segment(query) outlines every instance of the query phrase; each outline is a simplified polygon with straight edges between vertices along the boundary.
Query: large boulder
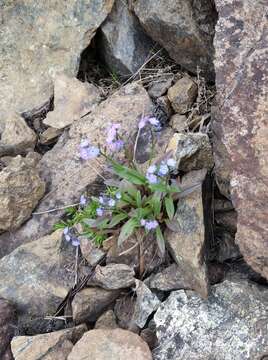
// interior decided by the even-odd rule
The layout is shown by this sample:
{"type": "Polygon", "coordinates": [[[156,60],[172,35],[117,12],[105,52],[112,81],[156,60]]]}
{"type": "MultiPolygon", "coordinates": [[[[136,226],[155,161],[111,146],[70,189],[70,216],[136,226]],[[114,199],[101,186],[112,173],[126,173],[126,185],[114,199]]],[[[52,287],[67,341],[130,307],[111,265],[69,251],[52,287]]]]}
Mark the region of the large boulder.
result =
{"type": "Polygon", "coordinates": [[[142,25],[146,31],[153,39],[164,47],[175,61],[191,72],[196,72],[198,65],[209,78],[213,78],[213,64],[212,60],[214,51],[212,42],[214,33],[214,28],[217,17],[212,0],[199,0],[195,1],[187,0],[138,0],[134,2],[134,10],[142,25]]]}
{"type": "Polygon", "coordinates": [[[0,48],[1,69],[0,74],[1,83],[0,92],[0,116],[11,109],[21,113],[27,112],[27,116],[31,115],[44,106],[48,105],[49,101],[53,94],[53,77],[59,72],[64,72],[71,76],[75,76],[78,70],[80,54],[84,48],[88,46],[96,31],[111,10],[114,0],[76,0],[51,2],[49,1],[37,2],[33,0],[23,0],[19,2],[11,2],[7,0],[2,0],[1,5],[0,48]]]}
{"type": "Polygon", "coordinates": [[[100,38],[98,44],[100,53],[106,63],[112,72],[127,77],[134,73],[149,59],[153,44],[152,40],[146,35],[135,15],[130,11],[126,3],[120,0],[116,0],[112,11],[100,28],[100,38]]]}
{"type": "Polygon", "coordinates": [[[218,185],[223,194],[232,199],[238,215],[236,241],[244,258],[254,269],[268,279],[268,147],[268,128],[267,124],[268,112],[268,87],[267,83],[268,75],[268,55],[267,48],[268,40],[267,17],[267,4],[262,1],[253,1],[247,0],[242,2],[238,0],[229,1],[217,0],[216,3],[219,15],[219,21],[216,28],[216,34],[214,43],[216,51],[215,62],[217,93],[217,106],[213,123],[215,160],[218,185]]]}
{"type": "Polygon", "coordinates": [[[267,310],[268,300],[268,289],[241,279],[235,279],[231,281],[227,280],[212,287],[212,293],[208,300],[203,300],[195,292],[181,290],[173,292],[157,311],[154,317],[159,345],[154,353],[154,360],[186,360],[190,359],[201,360],[213,359],[218,360],[254,360],[265,359],[268,352],[267,328],[268,324],[267,310]]]}
{"type": "Polygon", "coordinates": [[[13,360],[10,347],[10,342],[13,336],[15,331],[16,321],[15,309],[13,305],[7,300],[3,298],[0,298],[0,358],[3,360],[13,360]]]}

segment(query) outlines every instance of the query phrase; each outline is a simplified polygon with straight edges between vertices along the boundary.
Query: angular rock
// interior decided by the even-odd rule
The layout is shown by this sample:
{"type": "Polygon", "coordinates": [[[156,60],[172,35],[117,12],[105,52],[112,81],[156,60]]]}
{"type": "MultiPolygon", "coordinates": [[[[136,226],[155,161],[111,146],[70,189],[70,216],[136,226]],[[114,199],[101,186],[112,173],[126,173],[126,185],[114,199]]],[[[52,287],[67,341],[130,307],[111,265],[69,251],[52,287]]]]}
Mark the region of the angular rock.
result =
{"type": "Polygon", "coordinates": [[[1,144],[6,146],[10,146],[14,148],[14,153],[19,154],[25,152],[30,149],[34,149],[37,138],[37,136],[33,130],[29,128],[24,119],[16,113],[12,113],[7,116],[3,121],[3,130],[1,133],[1,144]]]}
{"type": "Polygon", "coordinates": [[[193,170],[199,170],[203,168],[207,168],[208,169],[212,168],[214,163],[213,158],[212,149],[207,135],[200,133],[190,133],[184,134],[180,133],[176,133],[172,138],[168,147],[168,150],[172,150],[175,156],[178,163],[178,168],[183,171],[187,172],[193,170]]]}
{"type": "Polygon", "coordinates": [[[131,287],[135,282],[135,273],[133,269],[127,265],[123,264],[111,264],[104,266],[97,265],[93,275],[89,280],[88,285],[95,285],[107,290],[114,290],[131,287]]]}
{"type": "Polygon", "coordinates": [[[113,8],[106,20],[102,25],[100,29],[100,37],[98,44],[100,53],[108,67],[117,74],[127,77],[134,73],[149,59],[151,51],[154,45],[152,41],[145,33],[136,17],[129,9],[127,3],[123,2],[120,0],[115,0],[113,8]]]}
{"type": "Polygon", "coordinates": [[[50,127],[44,131],[40,134],[40,143],[44,145],[48,145],[56,141],[57,138],[62,134],[62,130],[51,127],[50,127]]]}
{"type": "MultiPolygon", "coordinates": [[[[54,147],[44,155],[39,165],[41,176],[47,183],[47,193],[45,197],[38,207],[36,212],[40,212],[78,202],[81,195],[89,184],[90,193],[96,195],[96,191],[100,191],[98,183],[100,179],[92,169],[89,162],[85,162],[80,159],[78,148],[82,138],[88,137],[91,140],[92,144],[105,143],[106,135],[106,128],[110,122],[119,123],[122,125],[122,131],[128,141],[131,135],[136,132],[138,121],[143,112],[146,114],[150,113],[152,104],[150,99],[143,87],[134,83],[123,88],[98,106],[91,114],[77,121],[71,126],[70,130],[65,132],[54,147]]],[[[1,242],[11,242],[10,238],[15,239],[17,244],[33,240],[50,232],[53,226],[65,212],[63,210],[55,212],[36,215],[19,230],[11,235],[7,234],[1,238],[1,242]]],[[[94,165],[99,172],[103,172],[103,166],[104,162],[102,158],[100,161],[94,165]]]]}
{"type": "Polygon", "coordinates": [[[111,10],[114,0],[91,0],[81,1],[71,0],[67,2],[59,1],[55,3],[47,2],[38,2],[31,0],[23,0],[18,3],[5,0],[2,3],[2,13],[0,49],[1,66],[0,79],[2,79],[0,90],[0,107],[2,114],[11,109],[19,113],[26,113],[29,117],[44,107],[48,108],[49,99],[53,96],[53,79],[57,73],[65,73],[71,76],[76,75],[82,50],[88,46],[96,31],[111,10]]]}
{"type": "Polygon", "coordinates": [[[205,261],[205,257],[206,239],[207,235],[205,225],[203,200],[206,172],[201,170],[199,171],[193,171],[182,178],[182,186],[191,179],[201,182],[195,191],[178,201],[177,210],[175,214],[174,219],[169,226],[173,230],[167,229],[165,233],[165,238],[167,246],[170,250],[173,257],[176,262],[185,275],[191,288],[195,290],[204,297],[208,297],[208,288],[207,269],[205,261]]]}
{"type": "Polygon", "coordinates": [[[177,132],[182,132],[186,129],[187,125],[187,117],[185,115],[175,114],[171,117],[170,122],[170,124],[173,130],[177,132]]]}
{"type": "Polygon", "coordinates": [[[113,329],[118,328],[115,315],[113,311],[112,310],[108,310],[100,316],[96,322],[94,329],[113,329]]]}
{"type": "Polygon", "coordinates": [[[119,327],[124,329],[129,330],[135,333],[139,333],[140,329],[132,320],[135,308],[136,298],[135,298],[132,293],[131,295],[124,295],[118,299],[117,299],[114,307],[114,311],[119,327]]]}
{"type": "Polygon", "coordinates": [[[14,334],[15,330],[16,320],[15,309],[11,303],[5,299],[4,298],[0,298],[0,358],[4,360],[12,360],[13,358],[11,352],[10,346],[10,342],[14,334]]]}
{"type": "Polygon", "coordinates": [[[153,312],[157,310],[157,309],[161,303],[160,301],[155,294],[153,294],[150,290],[142,281],[136,280],[136,286],[135,291],[137,298],[135,303],[134,312],[132,318],[132,322],[134,322],[139,328],[143,328],[145,325],[149,317],[153,312]]]}
{"type": "Polygon", "coordinates": [[[212,61],[214,52],[212,43],[214,34],[214,27],[217,19],[217,15],[213,3],[209,0],[200,0],[193,2],[189,0],[165,1],[167,0],[136,0],[134,4],[134,10],[142,25],[146,31],[153,39],[164,47],[175,61],[191,72],[196,72],[198,65],[205,75],[213,79],[213,65],[212,61]]]}
{"type": "Polygon", "coordinates": [[[180,291],[172,292],[169,298],[158,309],[154,317],[159,346],[154,352],[154,359],[159,360],[189,359],[204,360],[212,359],[223,360],[257,360],[262,358],[268,351],[267,329],[268,323],[267,317],[268,289],[240,279],[231,281],[227,280],[212,287],[212,293],[208,300],[204,300],[191,291],[180,291]]]}
{"type": "Polygon", "coordinates": [[[168,97],[175,112],[180,114],[184,114],[188,111],[189,111],[193,103],[196,98],[198,90],[196,83],[190,78],[185,76],[177,81],[173,86],[169,88],[168,93],[168,97]]]}
{"type": "Polygon", "coordinates": [[[86,259],[88,264],[93,267],[100,261],[104,258],[105,254],[102,250],[95,246],[95,244],[88,238],[84,236],[79,236],[81,253],[82,253],[83,257],[86,259]]]}
{"type": "Polygon", "coordinates": [[[163,75],[163,77],[160,77],[160,79],[153,80],[153,81],[148,90],[149,95],[153,98],[156,99],[164,95],[171,86],[174,78],[174,75],[163,75]]]}
{"type": "Polygon", "coordinates": [[[97,330],[93,330],[86,332],[73,348],[67,359],[68,360],[75,360],[79,359],[88,360],[92,359],[101,360],[118,360],[122,359],[145,360],[152,360],[152,356],[148,346],[139,336],[129,331],[120,329],[106,330],[108,329],[99,329],[97,330]]]}
{"type": "Polygon", "coordinates": [[[42,358],[50,360],[66,360],[68,355],[71,351],[74,344],[82,337],[83,333],[87,331],[86,325],[81,325],[79,326],[54,332],[32,336],[18,336],[12,339],[11,347],[13,356],[15,360],[36,360],[42,358]]]}
{"type": "Polygon", "coordinates": [[[213,245],[214,247],[210,252],[210,260],[215,260],[221,262],[221,263],[227,260],[234,260],[241,257],[241,253],[240,253],[238,245],[235,242],[235,235],[225,230],[221,227],[215,227],[214,232],[215,241],[213,245]]]}
{"type": "Polygon", "coordinates": [[[236,241],[244,258],[254,269],[268,279],[268,228],[267,224],[268,212],[268,129],[267,125],[268,109],[267,103],[268,87],[267,83],[268,73],[268,67],[267,44],[268,40],[267,23],[267,7],[265,2],[261,1],[252,2],[248,0],[242,2],[237,0],[230,4],[224,1],[216,0],[216,4],[219,16],[214,44],[216,49],[215,62],[217,94],[217,106],[213,121],[215,160],[216,165],[217,181],[221,191],[226,196],[231,198],[238,214],[238,226],[236,236],[236,241]]]}
{"type": "Polygon", "coordinates": [[[106,310],[110,304],[112,304],[119,294],[119,292],[114,290],[112,291],[99,288],[85,288],[76,294],[72,302],[72,306],[73,318],[76,324],[77,324],[89,321],[96,321],[99,316],[106,310]]]}
{"type": "Polygon", "coordinates": [[[73,284],[73,276],[65,269],[66,263],[66,259],[61,264],[61,243],[62,231],[58,230],[51,235],[29,243],[20,246],[10,254],[4,257],[0,261],[0,270],[1,274],[0,281],[0,295],[13,302],[18,312],[19,320],[20,324],[45,317],[47,315],[53,315],[59,305],[68,293],[73,284]]]}
{"type": "Polygon", "coordinates": [[[63,74],[61,74],[56,76],[54,83],[54,110],[49,112],[43,122],[45,125],[58,129],[62,129],[72,124],[73,122],[78,120],[93,110],[96,105],[100,102],[100,91],[92,84],[80,82],[78,79],[69,77],[63,74]]]}
{"type": "Polygon", "coordinates": [[[148,345],[151,350],[153,350],[157,345],[157,338],[154,332],[149,328],[146,328],[141,331],[140,336],[148,345]]]}
{"type": "MultiPolygon", "coordinates": [[[[45,190],[45,183],[40,178],[38,172],[29,159],[24,159],[19,155],[11,161],[8,166],[3,169],[0,173],[0,231],[10,230],[14,230],[17,228],[30,217],[32,212],[44,194],[45,190]]],[[[6,248],[4,242],[2,247],[6,248]]]]}

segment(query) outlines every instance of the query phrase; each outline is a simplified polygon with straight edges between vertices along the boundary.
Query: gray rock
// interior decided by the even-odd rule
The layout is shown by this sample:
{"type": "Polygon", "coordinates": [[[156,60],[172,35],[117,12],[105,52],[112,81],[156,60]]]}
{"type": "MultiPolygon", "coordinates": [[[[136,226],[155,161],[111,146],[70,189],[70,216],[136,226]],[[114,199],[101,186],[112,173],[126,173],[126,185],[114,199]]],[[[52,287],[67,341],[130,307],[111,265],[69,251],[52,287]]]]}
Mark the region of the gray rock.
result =
{"type": "Polygon", "coordinates": [[[146,32],[157,42],[163,46],[174,60],[188,70],[196,72],[198,65],[209,78],[213,78],[213,66],[212,62],[213,56],[213,46],[212,42],[214,33],[214,26],[217,19],[217,15],[212,2],[209,0],[199,0],[193,2],[189,0],[157,0],[136,0],[134,4],[134,10],[146,32]]]}
{"type": "MultiPolygon", "coordinates": [[[[32,212],[45,192],[45,183],[39,176],[38,172],[32,161],[27,158],[22,158],[19,154],[17,157],[11,160],[7,167],[4,168],[0,173],[0,231],[11,230],[11,231],[16,229],[31,216],[32,212]]],[[[0,251],[3,254],[8,247],[3,243],[1,241],[3,247],[0,251]]]]}
{"type": "Polygon", "coordinates": [[[113,303],[120,293],[116,290],[107,290],[99,288],[91,287],[93,288],[85,288],[76,294],[72,302],[72,308],[73,318],[76,324],[78,324],[89,321],[96,321],[99,316],[105,311],[106,311],[109,305],[113,303]]]}
{"type": "Polygon", "coordinates": [[[68,126],[93,110],[96,105],[100,102],[100,91],[92,84],[80,82],[78,79],[69,77],[63,74],[55,76],[54,85],[54,110],[49,112],[43,122],[45,125],[58,129],[62,129],[68,126]]]}
{"type": "Polygon", "coordinates": [[[134,312],[136,300],[136,297],[133,294],[129,295],[124,295],[116,300],[116,302],[114,308],[114,312],[117,319],[117,322],[120,327],[121,328],[132,331],[133,332],[138,333],[140,332],[140,328],[134,323],[132,319],[134,312]]]}
{"type": "Polygon", "coordinates": [[[203,202],[203,194],[202,185],[206,176],[206,171],[192,171],[183,177],[181,185],[184,186],[189,180],[199,182],[200,184],[195,191],[178,201],[177,210],[175,214],[174,219],[169,226],[172,230],[167,229],[165,233],[165,238],[167,246],[170,250],[173,257],[179,267],[183,272],[184,276],[188,281],[190,288],[195,290],[204,297],[208,297],[208,288],[207,269],[205,261],[205,248],[206,244],[205,231],[205,224],[203,202]]]}
{"type": "Polygon", "coordinates": [[[148,92],[151,97],[155,99],[160,97],[165,94],[170,87],[171,87],[174,77],[174,75],[163,75],[162,77],[155,79],[149,87],[148,92]]]}
{"type": "Polygon", "coordinates": [[[168,97],[175,112],[180,114],[184,114],[188,111],[189,111],[193,103],[196,98],[198,91],[198,89],[196,83],[190,78],[186,76],[177,81],[173,86],[168,89],[168,97]]]}
{"type": "Polygon", "coordinates": [[[235,235],[225,230],[224,228],[220,227],[215,227],[214,232],[215,241],[213,245],[214,245],[214,247],[211,252],[210,257],[211,260],[215,260],[221,262],[223,262],[227,260],[234,260],[241,257],[242,256],[238,246],[235,242],[235,235]]]}
{"type": "Polygon", "coordinates": [[[160,301],[155,294],[153,294],[150,290],[142,281],[136,280],[136,286],[135,291],[137,298],[135,303],[134,312],[132,318],[132,322],[134,322],[139,328],[143,328],[145,325],[149,317],[153,312],[157,310],[157,309],[161,303],[160,301]]]}
{"type": "Polygon", "coordinates": [[[98,44],[100,53],[106,63],[111,70],[117,74],[127,77],[134,73],[149,59],[153,44],[152,40],[146,35],[135,15],[129,11],[127,3],[120,0],[115,0],[115,3],[111,12],[100,28],[100,41],[98,44]]]}
{"type": "Polygon", "coordinates": [[[0,281],[0,295],[13,302],[18,312],[19,320],[20,324],[45,317],[45,316],[54,314],[57,308],[66,296],[73,284],[74,278],[65,268],[67,261],[65,255],[62,263],[62,250],[61,243],[62,231],[59,230],[50,235],[20,246],[10,254],[4,257],[0,261],[0,270],[1,274],[0,281]]]}
{"type": "Polygon", "coordinates": [[[133,269],[127,265],[123,264],[111,264],[104,266],[97,265],[93,275],[89,280],[88,285],[95,285],[107,290],[114,290],[131,287],[135,282],[135,273],[133,269]]]}
{"type": "Polygon", "coordinates": [[[53,79],[57,73],[65,73],[71,76],[75,76],[78,70],[80,55],[83,49],[88,46],[96,31],[111,10],[114,0],[91,0],[81,1],[71,0],[67,3],[63,1],[52,2],[38,2],[31,0],[23,0],[18,3],[5,0],[1,4],[1,10],[2,20],[0,28],[0,52],[1,66],[0,77],[1,81],[0,94],[0,108],[2,114],[13,110],[21,114],[27,112],[28,117],[39,111],[43,107],[48,108],[49,99],[53,96],[53,79]]]}
{"type": "Polygon", "coordinates": [[[79,236],[81,253],[82,253],[83,257],[86,259],[88,264],[93,267],[100,261],[104,258],[105,254],[100,248],[96,247],[94,243],[88,238],[84,236],[79,236]]]}
{"type": "Polygon", "coordinates": [[[185,115],[175,114],[171,117],[170,122],[170,124],[173,130],[177,132],[183,132],[187,127],[187,117],[185,115]]]}
{"type": "Polygon", "coordinates": [[[113,329],[118,328],[115,315],[113,311],[114,310],[108,310],[104,313],[98,318],[94,327],[94,329],[113,329]]]}
{"type": "Polygon", "coordinates": [[[56,141],[58,137],[62,134],[62,130],[61,129],[57,129],[52,127],[50,127],[48,128],[40,134],[40,143],[44,145],[48,145],[56,141]]]}
{"type": "Polygon", "coordinates": [[[160,306],[154,317],[159,345],[154,353],[154,360],[181,360],[185,359],[206,360],[210,359],[221,360],[260,360],[268,351],[267,329],[268,323],[267,317],[268,289],[243,280],[223,281],[225,282],[213,286],[211,295],[208,300],[204,300],[191,291],[178,291],[171,293],[170,297],[160,306]]]}
{"type": "Polygon", "coordinates": [[[3,298],[0,298],[0,358],[4,360],[13,360],[13,358],[11,352],[10,343],[15,331],[16,321],[15,309],[12,303],[11,303],[7,300],[3,298]]]}

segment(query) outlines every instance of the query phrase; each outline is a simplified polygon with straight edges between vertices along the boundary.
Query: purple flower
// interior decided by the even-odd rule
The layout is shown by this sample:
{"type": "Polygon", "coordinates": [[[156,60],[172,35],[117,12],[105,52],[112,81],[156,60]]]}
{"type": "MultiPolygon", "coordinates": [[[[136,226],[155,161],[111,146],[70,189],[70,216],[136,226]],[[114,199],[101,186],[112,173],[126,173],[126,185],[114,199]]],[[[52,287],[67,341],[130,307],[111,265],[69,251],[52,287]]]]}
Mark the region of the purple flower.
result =
{"type": "Polygon", "coordinates": [[[80,245],[80,242],[78,238],[77,237],[73,237],[72,240],[72,245],[76,247],[80,245]]]}
{"type": "Polygon", "coordinates": [[[85,196],[83,195],[81,195],[80,200],[80,204],[81,206],[85,206],[87,204],[87,200],[85,196]]]}
{"type": "Polygon", "coordinates": [[[158,119],[154,117],[150,117],[149,119],[148,117],[148,122],[152,125],[157,127],[160,126],[160,123],[158,119]]]}
{"type": "Polygon", "coordinates": [[[99,196],[99,202],[100,204],[104,204],[104,198],[101,196],[99,196]]]}
{"type": "Polygon", "coordinates": [[[84,160],[92,159],[97,157],[98,155],[99,157],[100,152],[99,148],[95,146],[90,146],[89,141],[86,139],[81,141],[79,148],[80,153],[80,157],[84,160]]]}
{"type": "Polygon", "coordinates": [[[147,174],[151,174],[155,173],[157,169],[156,165],[151,165],[147,170],[147,174]]]}
{"type": "Polygon", "coordinates": [[[156,175],[152,174],[147,174],[146,177],[149,182],[149,183],[154,184],[158,183],[158,179],[156,175]]]}
{"type": "Polygon", "coordinates": [[[65,235],[65,239],[68,243],[71,239],[71,236],[68,234],[65,235]]]}
{"type": "Polygon", "coordinates": [[[175,168],[176,164],[176,160],[172,158],[169,158],[167,161],[167,165],[172,168],[175,168]]]}
{"type": "Polygon", "coordinates": [[[103,216],[104,210],[101,208],[97,208],[96,211],[97,216],[103,216]]]}
{"type": "Polygon", "coordinates": [[[115,195],[116,199],[120,200],[122,197],[121,193],[119,192],[118,191],[115,195]]]}
{"type": "Polygon", "coordinates": [[[117,140],[115,141],[110,144],[109,143],[109,147],[112,152],[116,152],[120,151],[123,147],[124,145],[124,141],[122,140],[117,140]]]}
{"type": "Polygon", "coordinates": [[[158,175],[160,176],[164,176],[168,174],[169,170],[168,166],[165,164],[161,164],[158,171],[158,175]]]}
{"type": "Polygon", "coordinates": [[[69,227],[65,227],[63,231],[64,235],[67,235],[69,231],[69,227]]]}
{"type": "Polygon", "coordinates": [[[114,123],[116,124],[112,124],[107,130],[107,134],[106,143],[107,143],[109,148],[112,152],[116,152],[121,150],[124,145],[124,143],[118,136],[118,131],[121,127],[122,126],[118,123],[114,123]]]}
{"type": "Polygon", "coordinates": [[[117,202],[113,199],[109,199],[108,204],[109,207],[114,207],[116,203],[117,202]]]}
{"type": "Polygon", "coordinates": [[[89,146],[89,141],[86,139],[85,139],[81,141],[80,146],[80,147],[85,148],[89,146]]]}
{"type": "Polygon", "coordinates": [[[141,119],[138,124],[138,128],[141,129],[145,127],[147,123],[147,118],[145,117],[146,118],[141,118],[141,119]]]}
{"type": "Polygon", "coordinates": [[[155,220],[150,220],[152,221],[147,221],[145,225],[145,229],[149,231],[152,230],[156,229],[158,226],[159,225],[157,221],[155,220]]]}
{"type": "Polygon", "coordinates": [[[145,219],[141,219],[140,224],[142,225],[140,226],[145,226],[146,224],[146,220],[145,219]]]}

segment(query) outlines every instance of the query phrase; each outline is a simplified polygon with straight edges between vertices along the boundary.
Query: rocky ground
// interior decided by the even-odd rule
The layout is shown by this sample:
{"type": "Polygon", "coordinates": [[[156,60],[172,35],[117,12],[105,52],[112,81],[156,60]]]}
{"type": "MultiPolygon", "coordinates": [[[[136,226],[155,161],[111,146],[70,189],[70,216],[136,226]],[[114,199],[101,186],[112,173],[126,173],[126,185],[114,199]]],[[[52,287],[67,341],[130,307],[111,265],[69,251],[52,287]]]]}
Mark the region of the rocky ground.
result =
{"type": "Polygon", "coordinates": [[[85,359],[108,360],[134,359],[177,360],[181,359],[250,360],[268,359],[268,206],[268,149],[267,102],[268,48],[267,7],[264,1],[214,0],[158,0],[98,0],[43,2],[28,1],[12,2],[3,0],[0,32],[0,211],[0,360],[79,360],[85,359]],[[164,234],[167,250],[164,256],[159,251],[153,233],[147,236],[141,253],[135,234],[118,247],[116,236],[110,237],[99,247],[83,235],[77,248],[66,242],[62,229],[55,230],[55,224],[66,217],[66,208],[79,205],[80,195],[98,196],[103,188],[103,161],[98,161],[94,169],[79,158],[78,149],[81,140],[88,136],[95,145],[105,142],[105,130],[110,123],[120,123],[126,143],[134,145],[139,121],[145,115],[154,115],[161,124],[154,139],[146,127],[141,130],[136,153],[138,164],[145,168],[154,143],[156,160],[168,152],[176,159],[176,175],[182,191],[175,210],[176,225],[166,227],[164,234]]]}

